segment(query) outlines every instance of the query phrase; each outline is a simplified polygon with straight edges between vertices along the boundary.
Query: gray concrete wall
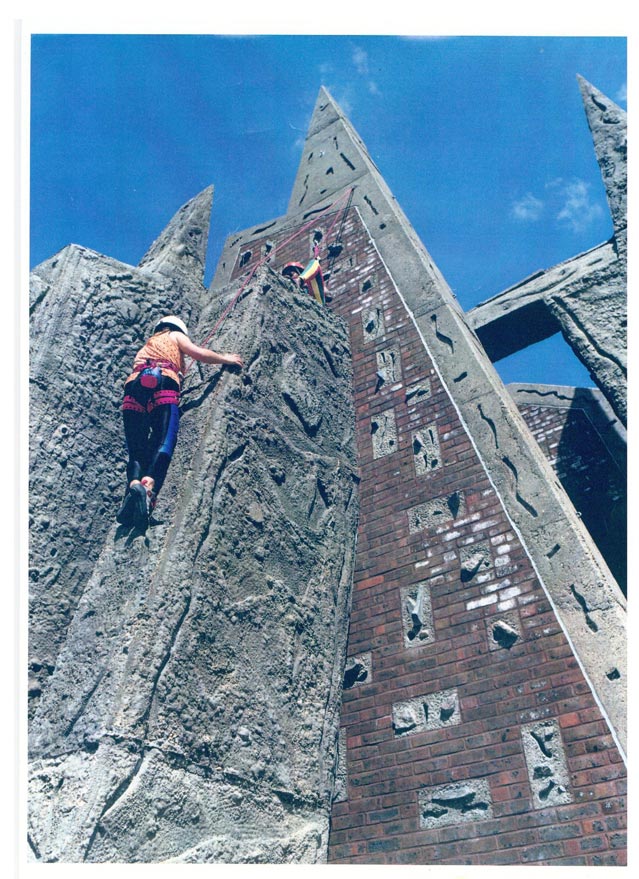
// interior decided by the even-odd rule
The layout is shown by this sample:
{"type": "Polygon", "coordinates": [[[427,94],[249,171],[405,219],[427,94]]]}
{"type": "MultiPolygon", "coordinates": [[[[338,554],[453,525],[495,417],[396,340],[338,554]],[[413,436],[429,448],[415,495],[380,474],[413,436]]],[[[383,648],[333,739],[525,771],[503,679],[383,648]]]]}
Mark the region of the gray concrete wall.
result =
{"type": "MultiPolygon", "coordinates": [[[[326,856],[357,517],[357,484],[347,335],[341,321],[264,269],[214,340],[219,349],[241,351],[246,367],[239,373],[196,365],[188,374],[177,450],[147,538],[113,524],[108,527],[92,573],[85,583],[56,665],[31,724],[29,830],[33,857],[46,862],[321,862],[326,856]]],[[[210,325],[211,314],[205,309],[196,337],[202,337],[210,325]]]]}
{"type": "MultiPolygon", "coordinates": [[[[76,245],[70,245],[31,272],[30,335],[29,540],[30,629],[29,634],[29,712],[31,716],[53,670],[68,627],[101,548],[126,485],[125,448],[120,411],[123,386],[136,349],[142,345],[160,315],[178,311],[187,322],[198,315],[200,299],[207,293],[202,283],[203,269],[160,273],[153,264],[142,270],[76,245]]],[[[206,202],[210,211],[210,198],[206,195],[194,203],[206,202]]]]}

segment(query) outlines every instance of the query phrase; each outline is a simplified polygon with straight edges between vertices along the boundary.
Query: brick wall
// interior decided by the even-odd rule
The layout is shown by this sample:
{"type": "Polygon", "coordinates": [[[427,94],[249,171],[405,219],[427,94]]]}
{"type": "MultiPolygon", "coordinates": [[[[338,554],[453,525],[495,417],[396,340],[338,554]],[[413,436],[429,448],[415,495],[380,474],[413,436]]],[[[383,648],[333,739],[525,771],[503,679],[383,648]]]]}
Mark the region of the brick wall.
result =
{"type": "MultiPolygon", "coordinates": [[[[575,657],[432,362],[356,211],[350,211],[342,232],[343,248],[330,276],[331,307],[349,323],[353,357],[357,439],[360,469],[360,520],[341,724],[338,788],[333,810],[328,862],[336,864],[488,864],[619,865],[625,863],[625,767],[575,657]]],[[[310,254],[311,234],[273,251],[274,268],[294,259],[304,262],[310,254]]],[[[242,271],[263,253],[258,241],[242,271]]],[[[333,218],[323,217],[317,230],[325,233],[333,218]]]]}
{"type": "Polygon", "coordinates": [[[525,420],[593,538],[625,595],[627,582],[626,563],[627,558],[626,475],[603,440],[591,417],[590,408],[575,400],[564,405],[517,404],[525,420]]]}

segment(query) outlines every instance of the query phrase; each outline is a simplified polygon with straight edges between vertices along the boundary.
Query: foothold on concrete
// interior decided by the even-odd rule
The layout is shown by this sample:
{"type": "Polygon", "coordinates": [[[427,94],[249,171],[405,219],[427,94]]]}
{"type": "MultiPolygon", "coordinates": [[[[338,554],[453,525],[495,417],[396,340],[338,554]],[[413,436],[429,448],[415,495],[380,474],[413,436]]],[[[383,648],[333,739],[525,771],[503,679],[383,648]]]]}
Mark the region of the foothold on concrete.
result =
{"type": "Polygon", "coordinates": [[[392,709],[393,727],[396,736],[404,735],[429,730],[434,730],[459,724],[461,719],[457,689],[453,689],[432,693],[394,704],[392,709]]]}
{"type": "Polygon", "coordinates": [[[475,543],[465,546],[460,549],[460,563],[461,573],[460,575],[462,582],[468,582],[480,574],[483,574],[492,569],[493,565],[493,561],[489,543],[485,541],[480,543],[475,543]]]}
{"type": "Polygon", "coordinates": [[[409,532],[414,533],[424,530],[441,526],[463,515],[465,510],[464,492],[458,491],[446,497],[433,499],[408,510],[409,532]]]}
{"type": "Polygon", "coordinates": [[[573,802],[573,797],[569,787],[569,775],[559,725],[556,720],[550,719],[525,725],[521,729],[521,733],[531,789],[534,808],[539,809],[573,802]]]}
{"type": "Polygon", "coordinates": [[[442,826],[491,819],[493,814],[489,783],[484,779],[475,779],[423,789],[419,794],[420,827],[431,829],[442,826]]]}
{"type": "Polygon", "coordinates": [[[509,650],[518,642],[522,639],[521,626],[518,615],[516,611],[511,611],[489,619],[486,624],[487,625],[488,645],[490,650],[504,649],[509,650]]]}
{"type": "Polygon", "coordinates": [[[428,474],[442,466],[441,454],[438,434],[436,425],[434,423],[412,433],[412,444],[415,468],[417,476],[428,474]]]}
{"type": "Polygon", "coordinates": [[[344,689],[350,689],[372,681],[372,664],[371,653],[367,653],[351,657],[347,659],[344,673],[343,686],[344,689]]]}
{"type": "Polygon", "coordinates": [[[406,647],[414,647],[432,643],[435,637],[433,622],[430,592],[428,584],[424,582],[409,587],[405,587],[400,590],[403,627],[404,631],[404,642],[406,647]]]}
{"type": "Polygon", "coordinates": [[[401,365],[401,357],[398,347],[393,347],[377,352],[376,358],[377,362],[378,372],[386,383],[392,383],[400,381],[402,376],[401,365]]]}
{"type": "Polygon", "coordinates": [[[383,310],[379,305],[363,310],[362,317],[362,321],[364,337],[365,342],[373,341],[383,336],[385,332],[385,327],[383,310]]]}
{"type": "Polygon", "coordinates": [[[371,418],[371,435],[373,447],[373,457],[378,458],[391,454],[397,451],[397,429],[394,409],[389,409],[371,418]]]}

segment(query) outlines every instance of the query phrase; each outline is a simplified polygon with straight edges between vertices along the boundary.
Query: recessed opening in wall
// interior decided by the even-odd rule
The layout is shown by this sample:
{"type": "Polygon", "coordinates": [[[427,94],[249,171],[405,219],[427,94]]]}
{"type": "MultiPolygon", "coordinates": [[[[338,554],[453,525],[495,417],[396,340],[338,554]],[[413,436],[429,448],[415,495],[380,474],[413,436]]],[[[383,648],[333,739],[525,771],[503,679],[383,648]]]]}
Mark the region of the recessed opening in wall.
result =
{"type": "Polygon", "coordinates": [[[246,251],[242,253],[240,258],[239,263],[240,268],[246,266],[250,260],[252,255],[251,251],[246,251]]]}
{"type": "Polygon", "coordinates": [[[535,383],[574,387],[594,387],[595,383],[586,367],[578,358],[561,333],[557,333],[494,363],[495,368],[504,383],[535,383]]]}

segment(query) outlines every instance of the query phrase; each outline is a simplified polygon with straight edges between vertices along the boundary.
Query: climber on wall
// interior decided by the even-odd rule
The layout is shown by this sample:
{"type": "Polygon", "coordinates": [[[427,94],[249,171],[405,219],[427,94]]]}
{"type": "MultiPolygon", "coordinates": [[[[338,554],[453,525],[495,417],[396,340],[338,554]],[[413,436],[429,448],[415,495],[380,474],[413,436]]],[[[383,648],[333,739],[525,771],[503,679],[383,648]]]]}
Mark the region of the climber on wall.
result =
{"type": "Polygon", "coordinates": [[[294,284],[299,285],[300,280],[300,276],[305,267],[302,264],[297,262],[290,262],[282,268],[281,274],[290,279],[294,284]]]}
{"type": "Polygon", "coordinates": [[[321,304],[326,304],[327,297],[325,281],[320,264],[318,254],[318,248],[316,247],[314,256],[305,267],[300,263],[296,262],[290,262],[283,267],[282,272],[284,276],[289,278],[303,289],[313,298],[321,304]]]}
{"type": "Polygon", "coordinates": [[[127,465],[127,492],[116,518],[121,525],[134,526],[145,532],[158,494],[164,481],[177,439],[179,423],[180,384],[185,368],[184,355],[204,363],[243,366],[242,358],[237,354],[224,354],[200,347],[189,340],[187,328],[180,318],[168,315],[157,322],[152,335],[135,356],[132,373],[126,379],[122,406],[124,430],[129,459],[127,465]]]}

